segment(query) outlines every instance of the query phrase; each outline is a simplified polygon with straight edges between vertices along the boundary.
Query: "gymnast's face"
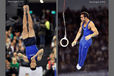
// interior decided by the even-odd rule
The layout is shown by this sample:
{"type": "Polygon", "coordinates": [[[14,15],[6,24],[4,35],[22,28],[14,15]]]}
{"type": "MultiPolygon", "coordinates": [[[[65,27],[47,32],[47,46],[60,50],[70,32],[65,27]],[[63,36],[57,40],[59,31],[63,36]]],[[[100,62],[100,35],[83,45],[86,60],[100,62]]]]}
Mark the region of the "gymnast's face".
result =
{"type": "Polygon", "coordinates": [[[36,66],[36,62],[34,58],[33,60],[31,60],[30,66],[31,68],[35,68],[36,66]]]}
{"type": "Polygon", "coordinates": [[[85,22],[85,18],[83,14],[81,14],[80,17],[81,21],[84,22],[85,22]]]}

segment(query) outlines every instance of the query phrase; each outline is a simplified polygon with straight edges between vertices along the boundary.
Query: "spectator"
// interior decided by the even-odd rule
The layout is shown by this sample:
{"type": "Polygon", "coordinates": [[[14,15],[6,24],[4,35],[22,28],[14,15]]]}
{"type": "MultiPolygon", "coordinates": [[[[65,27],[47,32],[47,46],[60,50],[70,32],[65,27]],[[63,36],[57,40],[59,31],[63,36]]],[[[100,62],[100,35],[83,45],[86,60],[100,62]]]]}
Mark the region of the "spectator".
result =
{"type": "Polygon", "coordinates": [[[19,70],[19,63],[18,63],[16,58],[14,56],[12,59],[12,63],[11,61],[10,65],[13,70],[14,68],[17,73],[19,70]]]}

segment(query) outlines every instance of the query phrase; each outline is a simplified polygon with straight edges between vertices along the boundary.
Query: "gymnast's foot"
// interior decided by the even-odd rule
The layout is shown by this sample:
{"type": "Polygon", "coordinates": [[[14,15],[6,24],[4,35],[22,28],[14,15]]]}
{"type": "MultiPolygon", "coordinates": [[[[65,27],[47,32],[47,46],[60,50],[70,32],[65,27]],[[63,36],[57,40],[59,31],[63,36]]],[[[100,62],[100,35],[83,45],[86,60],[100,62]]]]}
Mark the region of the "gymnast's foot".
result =
{"type": "Polygon", "coordinates": [[[26,14],[27,10],[27,8],[25,4],[23,7],[24,14],[26,14]]]}
{"type": "Polygon", "coordinates": [[[78,71],[79,69],[80,71],[81,67],[78,63],[76,67],[78,71]]]}
{"type": "Polygon", "coordinates": [[[27,13],[29,13],[29,5],[26,5],[27,9],[27,13]]]}

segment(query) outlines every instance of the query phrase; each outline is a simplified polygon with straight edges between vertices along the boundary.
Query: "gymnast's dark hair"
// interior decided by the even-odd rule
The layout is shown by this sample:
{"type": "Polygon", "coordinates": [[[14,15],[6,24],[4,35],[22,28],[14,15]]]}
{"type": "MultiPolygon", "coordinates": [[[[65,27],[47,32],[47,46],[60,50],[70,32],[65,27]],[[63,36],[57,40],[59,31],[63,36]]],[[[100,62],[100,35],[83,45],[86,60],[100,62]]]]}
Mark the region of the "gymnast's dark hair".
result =
{"type": "Polygon", "coordinates": [[[33,71],[37,69],[35,68],[37,67],[33,68],[30,66],[31,60],[29,64],[31,70],[33,71]]]}
{"type": "Polygon", "coordinates": [[[83,11],[82,13],[81,11],[81,16],[83,13],[84,17],[90,18],[89,17],[89,16],[88,12],[83,11]]]}
{"type": "Polygon", "coordinates": [[[36,70],[36,66],[35,68],[31,68],[31,67],[29,68],[33,71],[36,70]]]}

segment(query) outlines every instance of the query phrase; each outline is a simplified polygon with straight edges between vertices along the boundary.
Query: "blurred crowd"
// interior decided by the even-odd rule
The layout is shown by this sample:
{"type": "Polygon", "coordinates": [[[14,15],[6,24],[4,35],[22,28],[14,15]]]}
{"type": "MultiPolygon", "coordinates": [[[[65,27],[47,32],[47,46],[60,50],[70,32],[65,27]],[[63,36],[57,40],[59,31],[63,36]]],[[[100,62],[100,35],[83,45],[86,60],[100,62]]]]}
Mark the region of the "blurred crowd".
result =
{"type": "MultiPolygon", "coordinates": [[[[28,67],[30,65],[27,63],[25,63],[23,59],[19,58],[17,54],[20,53],[24,54],[25,55],[26,55],[25,46],[23,42],[22,35],[22,18],[18,16],[13,17],[7,18],[6,23],[6,44],[5,48],[6,54],[6,58],[5,62],[6,66],[6,76],[18,76],[19,72],[19,68],[20,66],[24,66],[28,67]]],[[[38,49],[43,48],[44,48],[46,52],[47,51],[47,53],[44,53],[46,57],[43,58],[44,62],[42,62],[47,64],[43,64],[42,67],[47,71],[51,69],[52,68],[51,64],[54,64],[55,66],[55,55],[56,51],[55,46],[56,37],[54,35],[55,34],[55,15],[51,14],[51,13],[46,11],[46,10],[41,11],[43,12],[43,13],[42,17],[39,17],[34,14],[31,14],[34,26],[33,24],[33,26],[35,31],[36,39],[37,42],[36,43],[38,47],[38,49]],[[53,35],[54,37],[54,38],[53,40],[53,35]],[[50,50],[47,50],[48,48],[50,50]],[[53,42],[53,47],[52,45],[53,42]],[[45,60],[44,58],[46,58],[45,60]],[[49,63],[49,67],[48,65],[49,63]],[[49,68],[46,68],[47,67],[49,68]]],[[[25,76],[29,76],[27,73],[25,76]]],[[[53,70],[55,70],[54,68],[53,70]]]]}
{"type": "MultiPolygon", "coordinates": [[[[59,43],[58,48],[58,65],[59,65],[58,69],[59,73],[67,72],[71,72],[76,71],[76,67],[78,60],[78,49],[79,45],[78,43],[75,47],[71,47],[71,43],[72,43],[79,29],[81,20],[80,19],[80,14],[83,10],[84,11],[88,12],[90,16],[90,20],[92,20],[95,24],[95,25],[99,32],[99,35],[96,37],[92,38],[92,44],[89,49],[85,63],[84,67],[81,69],[84,71],[95,71],[104,70],[108,70],[108,51],[109,53],[108,48],[108,8],[106,7],[102,7],[100,6],[98,7],[86,9],[88,8],[84,7],[80,10],[76,11],[72,10],[69,8],[67,8],[65,12],[66,24],[67,33],[67,37],[70,43],[69,44],[66,48],[61,47],[59,43]]],[[[58,39],[60,42],[60,39],[64,37],[64,29],[65,31],[63,23],[62,12],[59,12],[58,25],[58,39]]]]}

